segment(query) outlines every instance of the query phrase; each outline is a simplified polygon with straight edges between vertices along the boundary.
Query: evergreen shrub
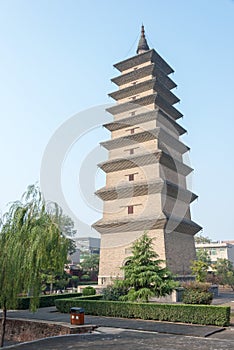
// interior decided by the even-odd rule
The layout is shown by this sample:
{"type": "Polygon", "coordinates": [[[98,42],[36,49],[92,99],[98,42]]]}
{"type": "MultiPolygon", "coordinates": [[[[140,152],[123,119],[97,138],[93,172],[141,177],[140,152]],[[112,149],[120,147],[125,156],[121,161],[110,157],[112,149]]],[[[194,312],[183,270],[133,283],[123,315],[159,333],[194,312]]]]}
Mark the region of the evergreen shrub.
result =
{"type": "Polygon", "coordinates": [[[149,320],[155,320],[173,322],[179,322],[195,324],[199,324],[223,326],[228,326],[230,322],[230,307],[221,306],[199,305],[172,304],[150,303],[121,302],[117,301],[91,300],[81,300],[81,298],[73,298],[69,299],[60,299],[55,301],[56,308],[61,312],[65,313],[69,313],[71,307],[81,307],[85,309],[85,313],[90,315],[116,317],[131,318],[135,318],[149,320]]]}
{"type": "Polygon", "coordinates": [[[210,305],[213,299],[213,294],[209,291],[210,287],[210,283],[190,282],[189,283],[185,283],[183,284],[184,290],[182,300],[185,304],[197,304],[210,305]]]}
{"type": "MultiPolygon", "coordinates": [[[[44,307],[56,306],[55,305],[55,300],[63,298],[61,299],[69,298],[78,297],[82,295],[81,293],[68,293],[64,294],[58,294],[44,295],[40,297],[39,302],[39,308],[44,307]]],[[[31,297],[20,297],[18,300],[18,305],[17,309],[20,310],[25,310],[29,309],[30,301],[31,297]]]]}
{"type": "Polygon", "coordinates": [[[87,296],[94,295],[96,294],[96,290],[95,288],[91,286],[86,286],[88,287],[85,287],[82,291],[83,296],[87,296]]]}

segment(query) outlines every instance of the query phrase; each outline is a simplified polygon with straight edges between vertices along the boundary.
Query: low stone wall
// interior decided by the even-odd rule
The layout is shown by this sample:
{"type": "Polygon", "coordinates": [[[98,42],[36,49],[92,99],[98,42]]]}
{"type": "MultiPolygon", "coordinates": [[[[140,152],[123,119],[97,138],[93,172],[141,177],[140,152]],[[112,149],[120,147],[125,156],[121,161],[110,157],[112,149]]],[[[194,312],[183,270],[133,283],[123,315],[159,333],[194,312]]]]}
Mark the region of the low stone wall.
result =
{"type": "Polygon", "coordinates": [[[31,341],[44,338],[63,335],[85,333],[89,333],[98,327],[97,326],[91,325],[81,325],[79,326],[66,324],[55,322],[39,321],[35,320],[17,319],[7,319],[6,326],[6,332],[5,339],[20,342],[31,341]]]}
{"type": "Polygon", "coordinates": [[[151,302],[169,303],[175,303],[180,302],[182,301],[183,289],[184,288],[178,288],[175,290],[173,290],[172,294],[168,295],[164,297],[155,298],[157,297],[155,297],[150,299],[151,302]]]}

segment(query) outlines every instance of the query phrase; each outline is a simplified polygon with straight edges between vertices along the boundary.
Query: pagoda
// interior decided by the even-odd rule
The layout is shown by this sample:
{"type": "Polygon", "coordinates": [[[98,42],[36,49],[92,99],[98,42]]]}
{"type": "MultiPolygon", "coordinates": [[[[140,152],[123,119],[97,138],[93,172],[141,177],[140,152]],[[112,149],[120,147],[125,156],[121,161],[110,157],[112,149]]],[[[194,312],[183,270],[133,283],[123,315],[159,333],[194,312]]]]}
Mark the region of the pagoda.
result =
{"type": "Polygon", "coordinates": [[[155,251],[173,273],[184,276],[190,274],[191,261],[196,258],[194,236],[202,228],[191,220],[190,204],[198,197],[187,189],[186,177],[194,170],[183,162],[183,155],[190,149],[179,138],[187,131],[176,121],[183,116],[174,106],[179,100],[172,91],[176,85],[169,75],[174,72],[166,61],[153,49],[149,48],[145,35],[144,26],[141,27],[141,34],[136,55],[113,65],[121,74],[110,80],[118,86],[118,90],[108,94],[118,103],[106,109],[113,117],[113,121],[103,125],[111,132],[111,139],[100,144],[108,150],[108,160],[98,165],[106,174],[106,186],[100,189],[96,193],[103,201],[103,218],[92,225],[101,235],[101,245],[99,275],[99,284],[106,285],[116,278],[121,278],[123,274],[121,267],[125,264],[131,253],[132,244],[145,232],[153,239],[155,251]]]}

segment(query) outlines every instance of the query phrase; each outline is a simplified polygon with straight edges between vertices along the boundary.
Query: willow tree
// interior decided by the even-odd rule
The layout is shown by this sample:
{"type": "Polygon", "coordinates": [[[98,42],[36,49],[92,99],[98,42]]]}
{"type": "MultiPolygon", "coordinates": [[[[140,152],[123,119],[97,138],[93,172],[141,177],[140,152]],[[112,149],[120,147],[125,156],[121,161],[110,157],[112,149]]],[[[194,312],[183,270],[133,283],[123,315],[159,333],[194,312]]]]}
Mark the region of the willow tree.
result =
{"type": "Polygon", "coordinates": [[[1,347],[3,346],[4,340],[7,310],[17,307],[17,300],[20,293],[29,293],[31,297],[30,300],[30,309],[34,312],[39,304],[39,296],[41,291],[42,277],[42,272],[49,269],[58,272],[62,273],[67,257],[67,253],[69,245],[69,240],[61,233],[61,229],[59,224],[62,213],[61,209],[55,204],[46,204],[38,187],[34,185],[28,187],[21,200],[12,203],[8,211],[3,217],[1,224],[0,237],[0,306],[3,310],[3,314],[1,328],[1,347]]]}

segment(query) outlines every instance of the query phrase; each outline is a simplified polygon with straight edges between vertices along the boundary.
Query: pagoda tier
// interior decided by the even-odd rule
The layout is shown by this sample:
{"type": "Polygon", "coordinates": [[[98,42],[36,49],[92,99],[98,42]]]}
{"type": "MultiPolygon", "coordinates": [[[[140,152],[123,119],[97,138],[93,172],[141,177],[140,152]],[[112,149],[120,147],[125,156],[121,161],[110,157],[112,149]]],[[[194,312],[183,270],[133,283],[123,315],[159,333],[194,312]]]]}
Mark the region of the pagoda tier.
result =
{"type": "Polygon", "coordinates": [[[122,61],[113,65],[113,66],[121,72],[128,70],[132,68],[136,68],[137,66],[142,65],[149,62],[154,63],[156,67],[157,67],[167,75],[173,73],[174,73],[174,71],[162,57],[153,49],[152,50],[146,51],[146,52],[139,55],[134,56],[128,59],[122,61]]]}
{"type": "Polygon", "coordinates": [[[170,233],[174,231],[191,235],[194,235],[201,230],[201,227],[192,221],[184,218],[183,219],[173,216],[168,213],[162,212],[164,213],[159,213],[153,217],[152,216],[146,217],[142,217],[137,220],[133,218],[123,217],[114,221],[110,220],[100,220],[93,225],[96,230],[102,234],[108,234],[121,232],[138,231],[142,230],[143,231],[159,229],[165,229],[166,233],[170,233]]]}
{"type": "Polygon", "coordinates": [[[103,162],[97,165],[105,172],[108,173],[122,170],[129,169],[141,166],[145,166],[150,164],[154,164],[158,163],[176,172],[185,176],[191,173],[193,169],[185,164],[175,159],[170,155],[160,150],[155,152],[150,152],[138,155],[131,155],[127,156],[126,154],[124,158],[109,159],[111,160],[103,162]]]}
{"type": "Polygon", "coordinates": [[[154,109],[158,107],[164,111],[169,116],[175,120],[180,118],[183,116],[181,112],[179,112],[176,108],[172,106],[163,98],[157,93],[153,93],[142,97],[137,97],[133,100],[123,103],[115,105],[112,107],[106,109],[106,111],[114,115],[121,113],[130,111],[140,107],[147,106],[149,105],[154,104],[154,109]]]}
{"type": "Polygon", "coordinates": [[[136,115],[124,118],[120,120],[107,123],[103,125],[104,127],[110,131],[114,131],[137,125],[148,122],[153,120],[157,120],[167,128],[181,135],[185,134],[187,131],[181,126],[161,110],[159,108],[155,108],[157,109],[151,111],[147,110],[146,112],[140,113],[136,115]]]}
{"type": "Polygon", "coordinates": [[[141,93],[148,90],[153,90],[155,94],[155,92],[165,100],[168,104],[172,105],[180,101],[171,91],[163,86],[156,78],[152,78],[152,79],[144,81],[140,83],[132,85],[114,92],[110,93],[109,96],[118,101],[124,98],[141,93]]]}
{"type": "Polygon", "coordinates": [[[190,148],[162,129],[162,128],[158,127],[151,130],[147,130],[142,132],[138,132],[114,139],[100,143],[102,146],[109,150],[126,146],[133,146],[137,143],[139,144],[151,140],[158,139],[159,142],[158,147],[161,151],[165,144],[166,145],[172,148],[181,154],[183,154],[189,150],[190,148]]]}
{"type": "Polygon", "coordinates": [[[146,195],[154,193],[161,193],[176,199],[183,201],[187,203],[192,203],[196,198],[197,200],[197,195],[186,189],[180,187],[168,181],[164,181],[161,179],[156,180],[127,183],[123,185],[119,185],[117,189],[115,186],[109,187],[104,187],[95,192],[98,197],[105,201],[115,200],[119,198],[127,198],[134,197],[142,195],[146,195]]]}
{"type": "Polygon", "coordinates": [[[146,76],[149,76],[156,77],[159,82],[163,85],[170,90],[176,87],[177,86],[175,82],[168,77],[164,72],[162,72],[160,68],[153,63],[152,63],[148,65],[125,74],[112,78],[111,81],[115,83],[116,85],[120,86],[128,84],[132,82],[140,80],[146,76]]]}

